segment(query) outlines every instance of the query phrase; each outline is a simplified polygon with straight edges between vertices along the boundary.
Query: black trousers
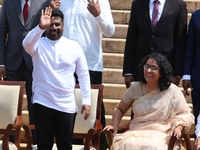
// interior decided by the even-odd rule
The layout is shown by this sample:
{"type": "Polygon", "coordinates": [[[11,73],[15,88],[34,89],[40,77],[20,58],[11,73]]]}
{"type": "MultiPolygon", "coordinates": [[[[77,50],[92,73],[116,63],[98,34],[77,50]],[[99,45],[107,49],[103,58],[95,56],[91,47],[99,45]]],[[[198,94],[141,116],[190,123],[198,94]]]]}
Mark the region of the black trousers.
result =
{"type": "MultiPolygon", "coordinates": [[[[92,84],[102,84],[102,72],[93,71],[89,70],[90,78],[91,85],[92,84]]],[[[108,147],[108,145],[106,137],[104,133],[102,132],[100,136],[100,150],[106,150],[108,147]]],[[[106,124],[105,113],[105,109],[104,104],[102,101],[102,106],[101,119],[101,123],[103,127],[104,128],[106,124]]],[[[84,142],[81,140],[74,139],[73,142],[75,144],[81,144],[84,142]]],[[[75,75],[76,79],[76,84],[78,84],[79,83],[77,77],[76,73],[75,75]]]]}
{"type": "Polygon", "coordinates": [[[52,149],[54,142],[54,135],[55,137],[58,150],[72,150],[72,143],[73,135],[74,125],[76,114],[77,113],[67,113],[58,111],[54,109],[48,108],[39,104],[33,104],[34,112],[34,118],[37,136],[38,144],[37,143],[38,149],[39,150],[52,150],[52,149]]]}
{"type": "Polygon", "coordinates": [[[193,111],[195,118],[195,126],[197,123],[197,117],[199,116],[200,104],[200,97],[199,92],[200,94],[200,89],[196,88],[194,88],[191,92],[192,101],[193,105],[193,111]]]}
{"type": "MultiPolygon", "coordinates": [[[[6,76],[5,80],[12,80],[21,81],[25,81],[26,85],[26,92],[28,105],[29,117],[29,122],[30,124],[34,124],[33,113],[33,106],[31,98],[32,98],[32,71],[29,70],[26,65],[24,60],[23,60],[20,66],[17,70],[11,71],[13,70],[7,70],[6,68],[6,76]]],[[[32,133],[33,137],[33,142],[35,145],[36,141],[36,136],[35,132],[32,133]]]]}

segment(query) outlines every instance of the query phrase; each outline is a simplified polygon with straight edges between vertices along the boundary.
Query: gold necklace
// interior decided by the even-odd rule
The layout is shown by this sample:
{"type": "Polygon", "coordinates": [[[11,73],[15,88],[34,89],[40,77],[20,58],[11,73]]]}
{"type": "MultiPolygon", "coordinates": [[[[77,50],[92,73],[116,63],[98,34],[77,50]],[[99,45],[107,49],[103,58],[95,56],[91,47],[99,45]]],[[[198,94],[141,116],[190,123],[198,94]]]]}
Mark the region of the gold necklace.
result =
{"type": "Polygon", "coordinates": [[[159,87],[158,85],[155,89],[151,90],[148,88],[147,83],[146,86],[147,91],[151,92],[152,91],[156,91],[159,87]]]}

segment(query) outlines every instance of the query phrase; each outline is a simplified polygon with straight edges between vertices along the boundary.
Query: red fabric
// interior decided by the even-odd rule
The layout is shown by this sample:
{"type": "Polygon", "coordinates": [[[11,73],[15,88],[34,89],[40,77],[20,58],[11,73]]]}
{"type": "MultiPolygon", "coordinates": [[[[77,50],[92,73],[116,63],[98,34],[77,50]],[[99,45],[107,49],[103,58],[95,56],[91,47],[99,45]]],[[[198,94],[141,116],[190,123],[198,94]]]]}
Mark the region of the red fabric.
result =
{"type": "Polygon", "coordinates": [[[26,22],[28,15],[29,7],[28,0],[24,0],[26,1],[24,7],[23,12],[24,22],[26,22]]]}

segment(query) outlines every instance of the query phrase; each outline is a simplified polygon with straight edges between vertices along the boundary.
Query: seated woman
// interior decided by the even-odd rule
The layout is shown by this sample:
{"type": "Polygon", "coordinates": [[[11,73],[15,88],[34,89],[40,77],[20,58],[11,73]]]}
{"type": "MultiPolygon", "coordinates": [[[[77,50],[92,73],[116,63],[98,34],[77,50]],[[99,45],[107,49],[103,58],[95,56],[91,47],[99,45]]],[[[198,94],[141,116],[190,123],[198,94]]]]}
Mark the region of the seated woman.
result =
{"type": "Polygon", "coordinates": [[[175,85],[171,83],[172,77],[172,68],[170,64],[166,58],[160,54],[156,53],[152,53],[143,59],[139,67],[140,78],[140,82],[133,82],[129,89],[128,88],[122,99],[117,105],[114,111],[113,116],[112,125],[105,126],[104,130],[114,130],[114,135],[113,143],[111,149],[114,150],[132,150],[130,149],[139,150],[167,150],[168,146],[169,140],[172,134],[178,138],[180,137],[183,130],[189,130],[193,122],[194,118],[181,90],[175,85]],[[126,112],[131,106],[134,116],[130,123],[129,130],[124,133],[117,135],[115,135],[118,129],[121,119],[126,112]]]}

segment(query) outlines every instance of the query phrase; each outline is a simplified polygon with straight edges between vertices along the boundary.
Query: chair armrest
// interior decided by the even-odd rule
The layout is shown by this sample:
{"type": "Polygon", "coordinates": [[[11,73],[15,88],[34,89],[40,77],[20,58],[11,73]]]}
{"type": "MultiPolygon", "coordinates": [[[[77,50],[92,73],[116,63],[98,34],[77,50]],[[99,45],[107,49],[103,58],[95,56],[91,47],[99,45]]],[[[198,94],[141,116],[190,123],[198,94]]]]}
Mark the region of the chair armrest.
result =
{"type": "Polygon", "coordinates": [[[85,139],[85,144],[84,145],[85,149],[84,147],[85,150],[90,150],[90,142],[92,142],[93,136],[99,136],[99,138],[95,138],[95,139],[99,139],[99,141],[95,141],[94,139],[94,147],[97,148],[98,147],[98,143],[100,143],[100,134],[102,130],[102,125],[100,121],[101,120],[96,119],[95,123],[95,127],[91,129],[90,128],[85,139]]]}
{"type": "MultiPolygon", "coordinates": [[[[187,133],[182,133],[181,138],[183,138],[186,144],[186,149],[188,150],[192,150],[191,142],[190,139],[190,135],[186,134],[187,133]]],[[[172,135],[169,142],[168,146],[168,150],[173,150],[174,145],[177,139],[174,135],[172,135]]]]}
{"type": "Polygon", "coordinates": [[[186,149],[188,150],[192,150],[191,142],[190,137],[191,136],[185,133],[183,133],[181,137],[183,138],[186,144],[186,149]]]}
{"type": "Polygon", "coordinates": [[[32,145],[33,143],[31,130],[34,130],[35,128],[35,126],[33,125],[23,125],[23,129],[25,130],[25,134],[27,141],[27,145],[26,150],[32,150],[32,145]]]}
{"type": "MultiPolygon", "coordinates": [[[[113,130],[108,130],[110,131],[104,131],[105,135],[106,134],[109,147],[110,150],[113,140],[114,136],[113,135],[113,130]]],[[[119,127],[118,131],[116,132],[118,133],[122,133],[126,132],[129,128],[129,124],[126,124],[126,125],[119,127]]]]}
{"type": "Polygon", "coordinates": [[[11,134],[13,128],[13,124],[8,124],[5,131],[3,138],[2,149],[5,150],[9,150],[9,138],[11,134]]]}
{"type": "Polygon", "coordinates": [[[109,130],[108,131],[104,131],[104,132],[106,135],[109,147],[110,150],[113,140],[114,136],[113,135],[113,131],[109,130]]]}
{"type": "Polygon", "coordinates": [[[100,120],[97,119],[95,122],[95,127],[93,129],[95,133],[100,133],[102,130],[102,125],[100,121],[100,120]]]}
{"type": "MultiPolygon", "coordinates": [[[[15,123],[13,124],[8,124],[5,131],[3,138],[3,142],[2,144],[3,150],[8,150],[9,148],[9,141],[10,135],[14,135],[19,134],[19,133],[21,130],[22,124],[22,120],[21,116],[17,116],[16,119],[15,123]],[[15,131],[15,132],[13,131],[14,129],[15,131]]],[[[20,146],[20,137],[16,136],[15,137],[15,143],[14,143],[17,147],[19,150],[20,146]]]]}
{"type": "Polygon", "coordinates": [[[21,116],[17,116],[16,118],[16,122],[17,123],[13,124],[13,128],[18,129],[16,128],[21,128],[22,126],[22,117],[21,116]]]}

